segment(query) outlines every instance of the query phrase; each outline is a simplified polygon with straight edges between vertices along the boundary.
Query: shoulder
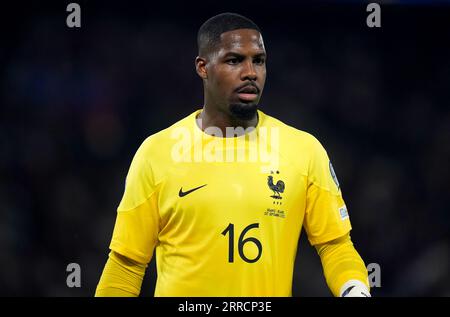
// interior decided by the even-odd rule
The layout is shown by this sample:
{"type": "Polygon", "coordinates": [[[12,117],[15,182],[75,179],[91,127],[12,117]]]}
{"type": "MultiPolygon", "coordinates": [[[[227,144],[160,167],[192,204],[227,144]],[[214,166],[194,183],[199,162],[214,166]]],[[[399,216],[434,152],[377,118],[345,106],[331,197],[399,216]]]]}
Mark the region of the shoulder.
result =
{"type": "Polygon", "coordinates": [[[303,130],[291,126],[276,118],[269,115],[263,113],[264,119],[264,126],[272,128],[277,128],[279,131],[280,143],[284,145],[285,148],[293,151],[299,153],[300,151],[304,153],[315,153],[318,151],[325,151],[320,141],[312,134],[303,130]]]}
{"type": "Polygon", "coordinates": [[[154,153],[166,153],[166,149],[171,147],[177,140],[174,137],[174,132],[183,130],[189,132],[192,130],[193,121],[197,112],[196,111],[176,122],[170,126],[162,130],[147,137],[142,143],[140,147],[140,151],[147,154],[154,153]]]}
{"type": "Polygon", "coordinates": [[[271,140],[271,145],[277,139],[277,150],[281,159],[285,160],[289,165],[296,168],[301,175],[307,176],[315,173],[316,169],[320,166],[320,169],[325,170],[324,166],[328,165],[328,156],[326,151],[319,140],[312,134],[300,129],[291,126],[285,123],[280,120],[264,114],[264,119],[263,126],[269,127],[269,129],[276,128],[278,136],[271,140]]]}

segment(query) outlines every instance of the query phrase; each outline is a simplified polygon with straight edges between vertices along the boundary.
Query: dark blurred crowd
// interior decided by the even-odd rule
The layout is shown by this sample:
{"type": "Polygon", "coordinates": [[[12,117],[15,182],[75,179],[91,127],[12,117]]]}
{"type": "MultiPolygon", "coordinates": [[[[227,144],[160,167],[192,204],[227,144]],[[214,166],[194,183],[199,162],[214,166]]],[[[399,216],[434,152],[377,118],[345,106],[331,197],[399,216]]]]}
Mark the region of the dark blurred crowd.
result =
{"type": "MultiPolygon", "coordinates": [[[[373,289],[373,296],[450,296],[450,213],[450,103],[450,7],[383,7],[381,29],[370,29],[365,26],[365,6],[302,6],[289,2],[291,7],[281,8],[275,5],[218,7],[194,11],[159,9],[144,3],[130,7],[125,4],[103,8],[80,1],[83,15],[81,29],[67,29],[65,6],[28,8],[3,41],[0,110],[0,216],[0,296],[92,296],[106,260],[117,207],[123,192],[125,176],[134,153],[144,139],[203,106],[202,85],[194,70],[197,28],[209,17],[222,11],[233,11],[251,17],[262,30],[268,56],[268,75],[260,110],[318,138],[327,150],[339,179],[353,225],[352,238],[365,263],[379,263],[381,270],[381,287],[373,289]],[[66,266],[73,262],[81,264],[81,288],[68,288],[66,266]]],[[[331,296],[323,277],[319,258],[302,232],[296,265],[293,296],[331,296]]],[[[142,295],[151,296],[155,280],[155,265],[152,261],[144,281],[142,295]]]]}

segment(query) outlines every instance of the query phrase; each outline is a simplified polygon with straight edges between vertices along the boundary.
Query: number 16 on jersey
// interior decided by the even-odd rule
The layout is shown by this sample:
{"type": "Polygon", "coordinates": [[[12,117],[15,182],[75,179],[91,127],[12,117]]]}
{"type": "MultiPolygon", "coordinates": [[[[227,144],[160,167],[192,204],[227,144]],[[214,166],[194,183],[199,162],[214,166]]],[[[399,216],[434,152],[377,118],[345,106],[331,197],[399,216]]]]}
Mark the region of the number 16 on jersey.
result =
{"type": "MultiPolygon", "coordinates": [[[[238,242],[238,251],[239,255],[245,262],[249,263],[253,263],[258,261],[262,254],[263,248],[261,242],[257,238],[253,237],[249,237],[244,239],[245,236],[248,231],[255,228],[259,228],[259,223],[253,223],[244,228],[239,237],[238,242]],[[251,259],[245,256],[244,251],[244,245],[247,243],[254,243],[258,249],[257,257],[251,259]]],[[[228,262],[233,263],[234,261],[234,228],[235,228],[234,224],[230,223],[227,227],[221,234],[225,236],[229,233],[229,247],[228,262]]]]}

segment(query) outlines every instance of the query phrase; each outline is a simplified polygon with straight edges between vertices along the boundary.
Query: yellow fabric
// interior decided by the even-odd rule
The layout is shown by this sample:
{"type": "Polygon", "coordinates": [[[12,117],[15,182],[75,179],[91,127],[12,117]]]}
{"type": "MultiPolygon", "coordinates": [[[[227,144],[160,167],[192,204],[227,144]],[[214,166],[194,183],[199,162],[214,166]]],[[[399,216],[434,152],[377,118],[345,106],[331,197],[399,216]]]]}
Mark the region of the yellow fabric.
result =
{"type": "Polygon", "coordinates": [[[118,208],[117,217],[110,248],[115,251],[140,263],[149,263],[155,249],[158,275],[154,296],[291,296],[294,263],[301,229],[304,227],[312,244],[324,243],[346,234],[351,228],[349,217],[343,217],[339,209],[345,207],[341,192],[332,177],[329,159],[323,146],[312,135],[286,125],[258,110],[258,125],[255,130],[238,137],[226,138],[201,131],[196,122],[199,109],[170,127],[147,138],[139,148],[131,164],[127,177],[125,192],[118,208]],[[188,194],[182,193],[203,186],[188,194]]]}
{"type": "Polygon", "coordinates": [[[361,257],[354,247],[349,234],[347,234],[342,237],[326,243],[318,245],[316,245],[316,249],[321,259],[324,273],[327,283],[334,296],[338,297],[341,288],[348,280],[358,280],[365,284],[369,290],[368,275],[366,267],[361,257]]]}
{"type": "Polygon", "coordinates": [[[95,297],[134,297],[139,295],[143,278],[146,270],[146,265],[137,263],[121,255],[111,251],[95,293],[95,297]]]}

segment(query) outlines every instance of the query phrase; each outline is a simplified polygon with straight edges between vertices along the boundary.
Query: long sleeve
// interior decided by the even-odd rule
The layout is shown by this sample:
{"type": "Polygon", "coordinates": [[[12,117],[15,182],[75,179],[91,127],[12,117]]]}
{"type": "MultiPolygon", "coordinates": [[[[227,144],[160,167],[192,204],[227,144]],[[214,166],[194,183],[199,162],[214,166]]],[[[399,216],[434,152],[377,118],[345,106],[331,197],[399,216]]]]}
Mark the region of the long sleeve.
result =
{"type": "Polygon", "coordinates": [[[142,282],[147,265],[138,263],[123,256],[113,251],[111,251],[96,290],[95,297],[134,297],[139,296],[142,282]]]}
{"type": "Polygon", "coordinates": [[[334,296],[338,297],[342,295],[342,287],[348,282],[352,280],[360,282],[366,286],[369,291],[369,287],[367,270],[363,261],[359,254],[354,247],[349,234],[344,235],[344,236],[326,243],[320,244],[315,246],[321,260],[324,273],[327,283],[334,296]]]}

